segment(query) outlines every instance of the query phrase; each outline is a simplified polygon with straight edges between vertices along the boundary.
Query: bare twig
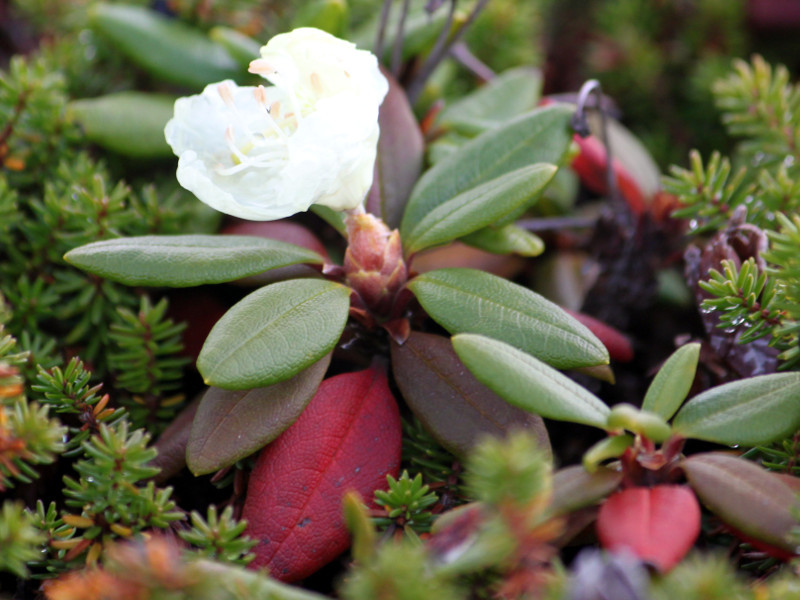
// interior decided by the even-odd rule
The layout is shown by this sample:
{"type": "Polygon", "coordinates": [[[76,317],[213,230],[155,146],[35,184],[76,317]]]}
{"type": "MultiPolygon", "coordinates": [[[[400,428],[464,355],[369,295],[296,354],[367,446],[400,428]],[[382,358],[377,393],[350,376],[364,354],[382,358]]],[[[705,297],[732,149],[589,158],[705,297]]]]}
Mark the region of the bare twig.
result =
{"type": "Polygon", "coordinates": [[[386,29],[387,27],[393,0],[385,0],[381,11],[379,25],[376,39],[374,47],[374,53],[377,57],[379,62],[381,61],[384,49],[384,41],[386,29]]]}
{"type": "Polygon", "coordinates": [[[450,52],[450,55],[468,69],[484,83],[493,80],[496,75],[489,66],[481,61],[472,53],[467,45],[464,41],[460,41],[454,44],[450,52]]]}
{"type": "Polygon", "coordinates": [[[391,71],[395,78],[399,78],[402,56],[404,32],[405,25],[407,18],[410,5],[410,0],[403,0],[400,19],[397,26],[396,35],[394,42],[391,64],[391,71]]]}
{"type": "Polygon", "coordinates": [[[450,9],[444,26],[434,47],[407,88],[407,95],[412,105],[424,88],[425,84],[435,69],[441,62],[453,46],[463,35],[486,6],[490,0],[478,0],[462,25],[450,36],[450,31],[454,18],[457,0],[450,0],[450,9]]]}

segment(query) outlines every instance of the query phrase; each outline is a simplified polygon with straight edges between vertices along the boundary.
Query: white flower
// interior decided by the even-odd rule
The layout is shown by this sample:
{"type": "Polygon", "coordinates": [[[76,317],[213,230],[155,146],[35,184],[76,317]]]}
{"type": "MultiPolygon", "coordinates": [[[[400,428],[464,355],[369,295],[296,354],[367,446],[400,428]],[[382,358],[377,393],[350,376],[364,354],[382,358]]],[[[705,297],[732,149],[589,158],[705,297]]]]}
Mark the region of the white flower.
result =
{"type": "Polygon", "coordinates": [[[261,50],[262,58],[252,61],[250,71],[265,76],[274,86],[240,87],[230,80],[208,85],[201,94],[176,100],[174,116],[165,127],[166,139],[179,159],[177,177],[180,184],[216,210],[250,220],[276,220],[308,209],[313,203],[339,210],[354,209],[362,203],[372,181],[378,134],[378,109],[389,87],[373,55],[318,29],[303,28],[274,37],[261,50]]]}

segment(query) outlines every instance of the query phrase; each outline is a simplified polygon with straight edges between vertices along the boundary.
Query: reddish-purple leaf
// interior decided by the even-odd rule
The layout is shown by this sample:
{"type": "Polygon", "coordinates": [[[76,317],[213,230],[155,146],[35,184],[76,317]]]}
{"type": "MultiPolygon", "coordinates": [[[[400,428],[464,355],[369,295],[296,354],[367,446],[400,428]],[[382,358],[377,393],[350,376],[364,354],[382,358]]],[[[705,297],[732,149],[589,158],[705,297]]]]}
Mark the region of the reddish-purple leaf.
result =
{"type": "Polygon", "coordinates": [[[778,474],[769,472],[754,462],[723,452],[708,452],[694,455],[683,461],[681,465],[690,484],[703,504],[749,541],[755,540],[788,553],[794,553],[797,547],[788,540],[788,534],[797,524],[794,514],[800,507],[796,499],[796,491],[785,482],[778,474]]]}
{"type": "Polygon", "coordinates": [[[262,451],[251,475],[242,516],[249,522],[245,534],[259,541],[251,567],[267,567],[274,578],[289,582],[306,577],[346,550],[350,543],[342,510],[342,498],[347,490],[354,490],[367,499],[372,498],[375,489],[386,489],[386,474],[398,475],[401,449],[401,425],[397,405],[389,389],[385,373],[379,368],[372,367],[363,371],[339,375],[325,381],[298,420],[277,439],[262,451]]]}
{"type": "Polygon", "coordinates": [[[629,362],[633,359],[634,353],[633,347],[629,338],[618,330],[591,316],[564,308],[565,311],[589,329],[604,345],[608,351],[611,359],[620,362],[629,362]]]}
{"type": "Polygon", "coordinates": [[[215,387],[209,388],[204,395],[194,420],[185,453],[188,466],[195,475],[206,474],[230,465],[260,449],[275,439],[298,418],[317,390],[328,368],[331,357],[330,353],[311,366],[289,379],[266,387],[243,390],[227,390],[215,387]]]}
{"type": "Polygon", "coordinates": [[[389,91],[380,108],[379,116],[380,136],[378,144],[373,184],[367,196],[366,207],[368,211],[382,218],[391,229],[399,226],[408,199],[421,171],[424,151],[424,142],[423,137],[403,89],[390,75],[384,71],[390,84],[389,91]]]}
{"type": "Polygon", "coordinates": [[[668,571],[678,563],[692,547],[700,531],[700,508],[696,497],[688,487],[675,485],[658,485],[650,488],[638,487],[626,489],[611,495],[600,509],[597,520],[597,533],[603,547],[613,551],[626,551],[652,564],[662,572],[668,571]]]}
{"type": "Polygon", "coordinates": [[[549,438],[541,417],[512,406],[482,384],[467,370],[454,351],[450,339],[442,336],[413,331],[403,345],[392,344],[391,352],[394,375],[406,403],[429,432],[448,450],[459,456],[466,456],[480,436],[487,434],[502,437],[512,428],[526,428],[534,434],[544,450],[550,451],[549,438]]]}

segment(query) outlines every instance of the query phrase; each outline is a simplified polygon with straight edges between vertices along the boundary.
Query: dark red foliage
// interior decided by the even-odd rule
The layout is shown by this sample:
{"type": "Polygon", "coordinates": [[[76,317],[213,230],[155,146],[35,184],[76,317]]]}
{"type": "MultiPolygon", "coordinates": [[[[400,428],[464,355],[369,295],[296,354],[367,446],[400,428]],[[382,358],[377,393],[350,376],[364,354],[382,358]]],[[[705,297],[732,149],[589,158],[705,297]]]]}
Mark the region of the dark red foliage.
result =
{"type": "Polygon", "coordinates": [[[602,546],[612,551],[628,552],[645,561],[651,563],[662,572],[668,571],[678,563],[692,547],[700,532],[700,507],[695,495],[689,487],[676,485],[659,485],[652,487],[633,487],[614,493],[608,498],[599,511],[596,528],[602,546]]]}
{"type": "Polygon", "coordinates": [[[350,543],[342,512],[342,499],[346,491],[354,490],[370,502],[375,489],[386,489],[386,474],[398,475],[401,450],[401,426],[398,408],[389,388],[386,375],[381,368],[372,367],[363,371],[338,375],[325,381],[297,421],[278,438],[261,452],[251,476],[242,516],[248,523],[246,534],[260,542],[254,549],[257,558],[250,565],[255,568],[266,567],[274,578],[289,582],[308,576],[347,549],[350,543]]]}

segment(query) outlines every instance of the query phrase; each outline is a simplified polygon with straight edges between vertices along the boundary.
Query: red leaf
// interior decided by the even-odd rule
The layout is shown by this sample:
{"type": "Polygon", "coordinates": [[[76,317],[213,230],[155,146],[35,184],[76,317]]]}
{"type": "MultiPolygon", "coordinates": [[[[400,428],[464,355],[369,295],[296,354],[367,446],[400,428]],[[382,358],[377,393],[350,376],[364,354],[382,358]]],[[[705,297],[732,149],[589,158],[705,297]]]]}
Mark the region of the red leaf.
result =
{"type": "Polygon", "coordinates": [[[267,567],[274,578],[289,582],[308,576],[346,550],[350,543],[342,511],[342,498],[347,490],[356,490],[363,498],[372,499],[374,490],[386,488],[386,474],[398,475],[401,449],[401,425],[397,405],[389,389],[386,374],[381,370],[372,367],[363,371],[344,374],[325,380],[298,420],[278,438],[261,452],[251,476],[242,515],[248,524],[245,534],[261,542],[254,549],[256,556],[250,567],[267,567]]]}
{"type": "Polygon", "coordinates": [[[607,349],[611,358],[619,362],[628,362],[632,360],[634,355],[633,347],[628,337],[616,329],[591,316],[564,308],[565,311],[589,329],[604,345],[607,349]]]}
{"type": "Polygon", "coordinates": [[[696,497],[688,487],[675,485],[659,485],[651,488],[639,487],[630,488],[611,495],[600,509],[597,520],[597,532],[602,546],[610,550],[628,551],[641,559],[652,563],[662,572],[668,571],[678,563],[693,545],[700,532],[700,508],[696,497]]]}
{"type": "MultiPolygon", "coordinates": [[[[605,149],[601,140],[594,136],[583,138],[576,134],[573,139],[579,147],[580,152],[573,160],[571,166],[586,187],[599,194],[608,194],[608,189],[606,172],[607,166],[607,157],[605,149]]],[[[634,214],[641,215],[647,209],[647,202],[638,184],[629,172],[618,160],[614,159],[612,163],[613,175],[620,193],[634,214]]]]}

